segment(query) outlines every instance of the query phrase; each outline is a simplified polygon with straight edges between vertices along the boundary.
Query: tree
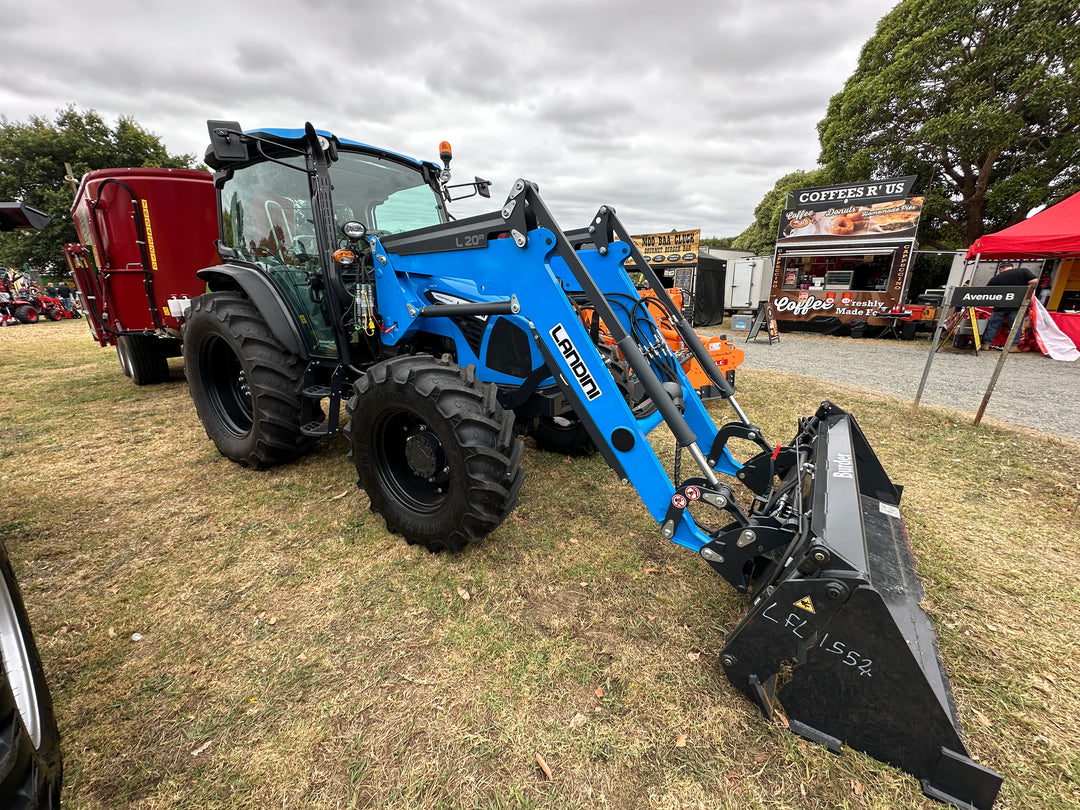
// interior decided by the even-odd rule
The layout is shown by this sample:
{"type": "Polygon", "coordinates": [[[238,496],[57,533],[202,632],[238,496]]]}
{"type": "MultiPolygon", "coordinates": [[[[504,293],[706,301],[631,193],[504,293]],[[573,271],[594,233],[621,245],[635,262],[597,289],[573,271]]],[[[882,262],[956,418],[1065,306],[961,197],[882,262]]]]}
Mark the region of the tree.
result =
{"type": "Polygon", "coordinates": [[[110,128],[96,111],[81,112],[69,106],[57,112],[55,121],[34,115],[26,123],[12,122],[0,116],[0,201],[21,201],[32,207],[53,215],[53,221],[41,232],[0,234],[0,265],[19,267],[26,263],[39,270],[47,272],[63,265],[62,245],[78,240],[69,213],[73,199],[71,187],[65,180],[65,163],[71,164],[76,179],[92,169],[124,167],[192,168],[196,163],[193,155],[170,155],[157,136],[144,130],[131,118],[123,117],[110,128]]]}
{"type": "Polygon", "coordinates": [[[980,236],[1022,220],[1032,207],[1057,202],[1080,188],[1080,6],[1074,0],[904,0],[880,21],[875,35],[864,45],[856,70],[830,104],[818,127],[822,149],[819,159],[829,183],[914,174],[925,199],[920,235],[922,243],[948,249],[967,246],[980,236]]]}
{"type": "Polygon", "coordinates": [[[715,236],[707,238],[700,238],[700,245],[703,247],[718,249],[727,249],[731,248],[735,237],[718,237],[715,236]]]}
{"type": "Polygon", "coordinates": [[[821,169],[809,171],[796,171],[780,178],[754,210],[755,218],[753,223],[733,240],[731,247],[738,250],[743,250],[754,255],[765,255],[773,252],[780,224],[780,218],[788,194],[795,189],[823,185],[823,173],[821,169]]]}

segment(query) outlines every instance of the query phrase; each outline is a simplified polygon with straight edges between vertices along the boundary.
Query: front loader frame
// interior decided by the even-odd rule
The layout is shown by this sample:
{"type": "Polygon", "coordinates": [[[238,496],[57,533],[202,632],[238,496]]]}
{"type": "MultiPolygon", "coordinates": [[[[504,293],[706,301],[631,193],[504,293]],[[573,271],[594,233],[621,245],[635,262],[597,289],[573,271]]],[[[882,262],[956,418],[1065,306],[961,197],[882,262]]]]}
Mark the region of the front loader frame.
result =
{"type": "Polygon", "coordinates": [[[780,665],[795,660],[790,679],[779,691],[795,732],[837,750],[847,744],[915,774],[929,797],[963,806],[991,808],[1002,777],[972,760],[966,751],[930,621],[919,605],[922,593],[898,507],[901,491],[888,477],[855,420],[840,408],[825,402],[787,445],[772,446],[736,403],[733,388],[709,356],[684,317],[672,306],[672,322],[737,417],[718,429],[664,342],[638,344],[626,313],[612,306],[611,299],[638,294],[622,264],[630,256],[661,301],[671,300],[611,207],[602,207],[587,228],[563,233],[531,182],[518,180],[501,211],[445,225],[370,240],[385,343],[405,345],[426,319],[464,313],[521,315],[546,365],[609,465],[623,481],[632,484],[666,538],[695,552],[739,591],[751,593],[751,611],[729,635],[720,660],[731,683],[771,715],[780,665]],[[645,405],[628,403],[572,303],[582,293],[605,325],[648,398],[645,405]],[[430,306],[412,288],[417,276],[461,276],[462,262],[490,303],[430,306]],[[664,468],[647,435],[663,421],[676,439],[676,460],[685,451],[697,469],[688,479],[664,468]],[[741,466],[726,449],[733,437],[758,445],[760,452],[741,466]],[[707,530],[690,512],[703,506],[722,517],[721,527],[707,530]],[[753,503],[745,509],[723,475],[747,486],[753,503]],[[656,369],[673,367],[674,376],[662,381],[656,369]]]}

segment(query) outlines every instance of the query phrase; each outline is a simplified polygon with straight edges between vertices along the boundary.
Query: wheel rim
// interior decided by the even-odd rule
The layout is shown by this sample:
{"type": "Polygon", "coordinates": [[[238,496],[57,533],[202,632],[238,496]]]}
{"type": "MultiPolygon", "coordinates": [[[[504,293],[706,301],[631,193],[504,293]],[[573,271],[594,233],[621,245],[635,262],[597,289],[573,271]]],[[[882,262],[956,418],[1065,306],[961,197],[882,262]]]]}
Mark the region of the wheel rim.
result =
{"type": "Polygon", "coordinates": [[[24,726],[32,741],[35,749],[41,748],[41,721],[29,654],[24,641],[15,607],[8,589],[6,582],[0,581],[0,653],[2,653],[3,665],[16,705],[24,726]]]}
{"type": "Polygon", "coordinates": [[[451,476],[443,444],[423,419],[407,411],[396,411],[385,415],[375,426],[374,446],[377,473],[385,488],[400,502],[412,511],[423,514],[430,514],[438,510],[447,498],[451,476]]]}
{"type": "Polygon", "coordinates": [[[200,358],[208,402],[220,424],[237,437],[246,436],[252,429],[254,422],[253,398],[246,374],[236,354],[226,342],[214,336],[204,344],[200,358]]]}

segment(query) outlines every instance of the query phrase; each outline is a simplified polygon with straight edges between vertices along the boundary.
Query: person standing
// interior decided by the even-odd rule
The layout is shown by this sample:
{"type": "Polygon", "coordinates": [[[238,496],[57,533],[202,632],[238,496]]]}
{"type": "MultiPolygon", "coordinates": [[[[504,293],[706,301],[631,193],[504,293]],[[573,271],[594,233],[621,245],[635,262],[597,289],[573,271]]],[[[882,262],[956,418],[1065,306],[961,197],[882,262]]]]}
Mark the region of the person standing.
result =
{"type": "Polygon", "coordinates": [[[1038,282],[1036,296],[1041,304],[1046,308],[1051,294],[1051,275],[1049,271],[1044,271],[1040,277],[1038,282]]]}
{"type": "MultiPolygon", "coordinates": [[[[1029,270],[1011,263],[1006,263],[1000,266],[995,276],[987,282],[987,286],[1034,286],[1037,280],[1036,276],[1029,270]]],[[[1010,329],[1019,309],[995,307],[988,321],[984,335],[984,339],[992,349],[1001,350],[1001,347],[992,346],[994,338],[1002,325],[1010,329]]],[[[1021,335],[1019,329],[1014,340],[1013,346],[1018,347],[1021,335]]]]}

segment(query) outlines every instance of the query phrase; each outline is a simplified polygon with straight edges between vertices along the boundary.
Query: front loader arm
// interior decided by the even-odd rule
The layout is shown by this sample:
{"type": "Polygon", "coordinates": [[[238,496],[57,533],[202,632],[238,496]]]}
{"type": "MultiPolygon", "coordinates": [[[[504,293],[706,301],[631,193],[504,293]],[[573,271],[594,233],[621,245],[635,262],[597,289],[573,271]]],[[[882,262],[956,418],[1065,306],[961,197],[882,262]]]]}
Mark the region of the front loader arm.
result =
{"type": "Polygon", "coordinates": [[[592,250],[576,251],[530,182],[519,180],[497,219],[491,214],[383,239],[372,238],[379,306],[384,321],[385,341],[394,344],[425,328],[426,319],[455,312],[452,305],[435,314],[418,288],[468,276],[477,296],[482,295],[493,304],[516,299],[540,355],[606,460],[622,480],[632,484],[654,518],[663,524],[663,536],[697,552],[713,540],[687,513],[670,514],[672,501],[679,502],[684,483],[665,470],[647,436],[662,420],[698,468],[690,494],[723,506],[733,503],[729,486],[721,482],[716,470],[733,476],[739,467],[727,453],[712,452],[719,431],[665,343],[645,347],[649,358],[631,335],[630,314],[614,309],[608,300],[617,296],[639,298],[635,287],[621,266],[631,250],[627,242],[610,243],[592,250]],[[609,330],[659,416],[643,416],[631,408],[591,340],[567,292],[581,290],[609,330]],[[666,354],[675,379],[661,381],[654,370],[655,353],[666,354]]]}

